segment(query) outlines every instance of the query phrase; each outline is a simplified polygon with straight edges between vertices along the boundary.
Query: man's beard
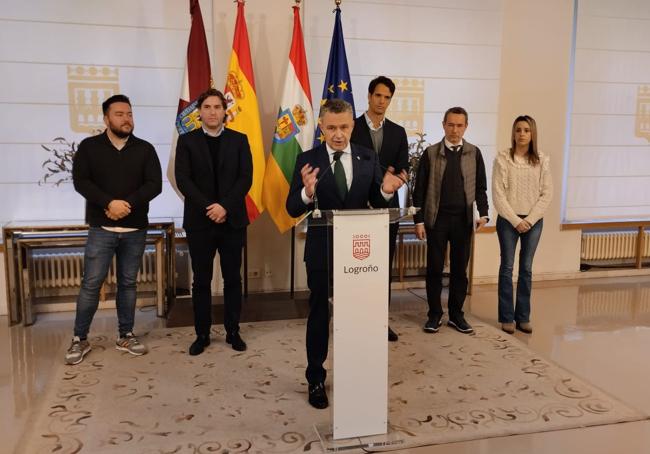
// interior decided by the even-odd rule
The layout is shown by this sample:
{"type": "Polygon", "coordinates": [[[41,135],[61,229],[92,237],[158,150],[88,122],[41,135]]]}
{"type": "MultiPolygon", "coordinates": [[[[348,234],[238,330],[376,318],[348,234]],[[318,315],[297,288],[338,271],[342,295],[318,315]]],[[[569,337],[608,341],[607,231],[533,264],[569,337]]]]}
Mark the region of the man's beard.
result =
{"type": "Polygon", "coordinates": [[[111,125],[109,125],[109,128],[114,135],[122,139],[124,139],[131,135],[133,131],[133,127],[129,132],[125,132],[119,129],[114,127],[111,125]]]}

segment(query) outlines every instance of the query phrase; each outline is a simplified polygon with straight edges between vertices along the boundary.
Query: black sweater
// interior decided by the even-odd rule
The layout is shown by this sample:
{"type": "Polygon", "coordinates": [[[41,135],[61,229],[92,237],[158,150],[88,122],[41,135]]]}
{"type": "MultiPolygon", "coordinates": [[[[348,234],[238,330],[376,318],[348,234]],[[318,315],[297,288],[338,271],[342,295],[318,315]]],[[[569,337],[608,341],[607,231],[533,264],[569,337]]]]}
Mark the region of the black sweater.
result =
{"type": "Polygon", "coordinates": [[[453,215],[464,215],[466,210],[466,202],[464,190],[464,185],[460,161],[461,151],[455,151],[451,150],[445,146],[446,165],[442,180],[441,188],[440,192],[439,213],[445,213],[453,215]]]}
{"type": "Polygon", "coordinates": [[[80,143],[73,160],[73,169],[72,173],[75,190],[86,199],[86,223],[93,227],[108,226],[116,226],[132,228],[145,228],[148,224],[149,202],[162,191],[162,176],[160,163],[154,148],[150,143],[131,135],[122,150],[116,150],[105,133],[87,138],[80,143]],[[115,199],[127,201],[131,206],[131,213],[122,219],[114,221],[105,216],[104,211],[110,202],[115,199]]]}

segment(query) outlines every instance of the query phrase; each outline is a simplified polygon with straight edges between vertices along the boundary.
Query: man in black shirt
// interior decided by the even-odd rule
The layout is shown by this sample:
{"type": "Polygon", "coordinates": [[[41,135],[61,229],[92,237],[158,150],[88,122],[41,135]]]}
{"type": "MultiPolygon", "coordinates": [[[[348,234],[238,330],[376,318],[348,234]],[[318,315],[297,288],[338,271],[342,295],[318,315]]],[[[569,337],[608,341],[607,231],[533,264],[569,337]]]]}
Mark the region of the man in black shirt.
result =
{"type": "Polygon", "coordinates": [[[116,348],[138,356],[146,353],[147,349],[133,334],[136,299],[136,279],[144,251],[148,221],[149,202],[162,191],[162,179],[160,163],[153,145],[132,135],[134,127],[130,102],[125,95],[113,95],[102,104],[106,131],[102,134],[87,138],[80,143],[73,161],[73,181],[75,189],[86,199],[86,219],[89,229],[84,258],[84,273],[81,289],[78,297],[73,340],[65,356],[66,364],[78,364],[91,349],[87,336],[98,305],[100,289],[105,279],[114,256],[116,256],[117,287],[116,304],[119,336],[116,342],[116,348]]]}
{"type": "Polygon", "coordinates": [[[448,304],[449,319],[448,325],[463,333],[472,333],[474,329],[466,322],[462,309],[467,291],[468,282],[466,270],[470,252],[473,218],[473,204],[476,203],[480,217],[476,222],[476,230],[482,228],[488,220],[488,210],[486,174],[483,159],[479,148],[462,139],[468,124],[467,111],[461,107],[454,107],[447,110],[443,118],[444,139],[426,149],[420,160],[413,197],[414,205],[422,208],[414,217],[417,238],[427,240],[427,266],[426,287],[429,309],[424,331],[430,333],[438,332],[443,314],[441,304],[442,274],[447,244],[450,244],[450,278],[448,304]]]}
{"type": "Polygon", "coordinates": [[[196,337],[189,350],[190,355],[200,355],[210,343],[212,294],[211,284],[215,254],[219,252],[222,276],[224,280],[224,324],[226,331],[226,341],[237,351],[246,351],[246,345],[239,333],[239,325],[242,295],[241,268],[242,252],[248,219],[245,199],[252,183],[252,156],[246,135],[224,127],[224,120],[227,104],[224,95],[216,89],[210,89],[199,96],[197,101],[202,127],[180,136],[177,144],[175,162],[175,175],[178,188],[185,198],[183,226],[186,232],[193,272],[192,297],[196,337]]]}

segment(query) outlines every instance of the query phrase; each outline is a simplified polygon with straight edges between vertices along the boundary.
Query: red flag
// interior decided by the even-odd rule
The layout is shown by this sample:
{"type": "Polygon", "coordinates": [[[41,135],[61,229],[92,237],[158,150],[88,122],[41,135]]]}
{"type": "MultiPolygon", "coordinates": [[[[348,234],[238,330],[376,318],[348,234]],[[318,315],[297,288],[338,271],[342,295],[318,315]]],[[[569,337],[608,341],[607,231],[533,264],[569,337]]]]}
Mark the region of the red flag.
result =
{"type": "Polygon", "coordinates": [[[187,56],[180,98],[179,99],[176,122],[167,172],[168,180],[177,193],[183,198],[176,185],[174,168],[176,144],[178,136],[201,126],[196,101],[199,95],[208,89],[213,87],[210,62],[205,32],[199,0],[189,0],[191,19],[191,25],[187,51],[187,56]]]}

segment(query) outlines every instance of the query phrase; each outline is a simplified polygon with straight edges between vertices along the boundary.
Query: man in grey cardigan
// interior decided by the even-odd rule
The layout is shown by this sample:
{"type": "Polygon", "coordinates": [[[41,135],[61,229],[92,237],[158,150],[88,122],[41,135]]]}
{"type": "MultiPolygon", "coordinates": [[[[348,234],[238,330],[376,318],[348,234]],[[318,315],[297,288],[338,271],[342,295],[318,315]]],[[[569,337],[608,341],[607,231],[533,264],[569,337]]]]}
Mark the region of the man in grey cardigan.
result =
{"type": "Polygon", "coordinates": [[[414,205],[422,209],[414,216],[417,239],[427,239],[427,264],[426,287],[429,310],[424,332],[435,333],[439,330],[443,313],[441,304],[442,274],[446,249],[450,244],[450,278],[448,304],[449,319],[448,325],[463,333],[473,333],[473,328],[466,322],[462,308],[466,297],[468,281],[466,270],[469,259],[473,224],[473,205],[475,201],[480,217],[475,222],[477,231],[488,222],[488,207],[486,173],[483,159],[479,148],[462,139],[468,125],[467,111],[461,107],[452,107],[446,111],[442,123],[445,135],[443,140],[427,148],[420,159],[413,197],[414,205]]]}

